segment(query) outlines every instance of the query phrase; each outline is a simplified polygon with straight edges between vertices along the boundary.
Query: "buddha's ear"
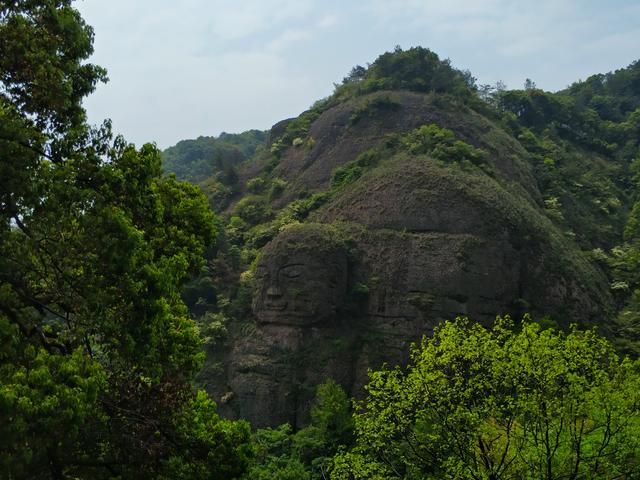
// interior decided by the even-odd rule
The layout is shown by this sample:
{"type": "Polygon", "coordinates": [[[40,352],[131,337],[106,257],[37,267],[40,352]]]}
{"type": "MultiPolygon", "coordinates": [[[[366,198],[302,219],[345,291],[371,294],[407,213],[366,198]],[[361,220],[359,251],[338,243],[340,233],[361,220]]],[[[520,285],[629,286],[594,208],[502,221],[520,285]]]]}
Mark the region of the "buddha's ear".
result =
{"type": "Polygon", "coordinates": [[[349,274],[348,267],[348,262],[344,261],[345,262],[331,262],[329,265],[330,278],[331,286],[335,288],[336,287],[342,283],[345,290],[346,290],[348,283],[348,278],[349,274]]]}
{"type": "Polygon", "coordinates": [[[328,267],[329,277],[328,275],[330,287],[334,287],[338,285],[340,274],[340,266],[336,263],[330,263],[328,267]]]}

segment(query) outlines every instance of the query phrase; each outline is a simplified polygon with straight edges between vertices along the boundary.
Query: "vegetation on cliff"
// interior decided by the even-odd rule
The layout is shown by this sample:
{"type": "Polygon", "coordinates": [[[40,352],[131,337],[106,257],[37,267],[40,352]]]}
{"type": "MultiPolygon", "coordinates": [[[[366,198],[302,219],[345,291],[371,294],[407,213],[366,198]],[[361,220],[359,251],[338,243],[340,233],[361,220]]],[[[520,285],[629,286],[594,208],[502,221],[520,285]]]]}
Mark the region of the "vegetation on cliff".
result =
{"type": "Polygon", "coordinates": [[[211,209],[218,212],[226,208],[231,198],[238,193],[240,185],[237,170],[241,163],[254,155],[257,149],[264,146],[267,136],[266,132],[252,130],[239,134],[222,133],[217,137],[199,137],[194,140],[184,140],[162,152],[162,163],[165,173],[175,174],[177,179],[189,181],[198,185],[202,191],[208,198],[211,209]]]}
{"type": "MultiPolygon", "coordinates": [[[[637,275],[637,164],[640,153],[635,126],[638,105],[637,63],[612,74],[596,76],[558,93],[542,92],[531,81],[524,90],[507,90],[474,85],[470,76],[443,63],[440,71],[429,62],[434,58],[427,49],[389,52],[367,69],[356,67],[331,97],[321,101],[296,119],[276,125],[268,147],[239,169],[241,193],[225,213],[225,233],[216,258],[217,266],[225,265],[224,283],[209,269],[208,284],[216,287],[226,330],[209,354],[235,342],[238,335],[250,334],[248,291],[251,287],[253,266],[263,246],[291,224],[352,218],[348,205],[361,193],[363,198],[375,199],[375,191],[403,178],[392,173],[425,157],[453,175],[466,176],[467,181],[456,181],[455,195],[472,195],[512,208],[511,222],[527,222],[540,216],[535,228],[520,239],[530,246],[544,236],[551,237],[557,266],[570,264],[590,292],[607,290],[598,300],[603,308],[595,317],[600,331],[608,336],[622,353],[637,355],[638,280],[637,275]],[[340,126],[342,142],[357,141],[361,150],[341,158],[334,143],[324,141],[328,121],[340,126]],[[430,120],[404,126],[403,120],[412,114],[408,102],[429,105],[418,114],[430,120]],[[430,76],[437,70],[458,80],[449,83],[457,88],[438,89],[430,76]],[[499,201],[484,187],[496,181],[506,196],[499,201]],[[320,172],[318,158],[333,167],[320,172]],[[396,129],[386,130],[386,118],[392,118],[396,129]],[[381,69],[381,65],[395,64],[398,69],[381,69]],[[400,90],[420,92],[413,96],[400,90]],[[614,305],[608,304],[607,296],[613,297],[614,305]]],[[[336,458],[335,478],[413,478],[444,467],[433,463],[421,470],[404,453],[380,466],[374,457],[363,457],[368,441],[363,438],[361,446],[336,458]]],[[[281,427],[273,454],[261,454],[257,468],[279,478],[324,478],[305,460],[295,435],[281,427]]],[[[567,436],[559,440],[550,479],[565,465],[596,468],[573,450],[567,436]]],[[[638,446],[621,439],[620,448],[599,461],[597,468],[608,462],[611,468],[634,468],[638,446]]],[[[606,345],[588,334],[573,332],[568,336],[527,325],[528,333],[539,338],[606,345]]],[[[511,473],[529,462],[540,464],[535,449],[518,452],[521,463],[510,462],[511,473]]],[[[585,445],[604,440],[593,418],[585,445]]],[[[392,225],[393,196],[378,217],[382,223],[392,225]]],[[[561,309],[544,322],[568,324],[561,309]]],[[[481,454],[472,448],[468,459],[483,469],[481,454]]],[[[479,427],[484,434],[500,427],[492,421],[479,427]]],[[[584,414],[602,418],[603,404],[584,414]]],[[[634,405],[625,404],[630,419],[638,418],[634,405]]],[[[632,379],[637,366],[622,362],[632,379]]],[[[357,287],[365,293],[376,285],[368,282],[357,287]]],[[[391,429],[399,423],[387,418],[381,421],[391,429]]],[[[519,312],[532,308],[523,298],[521,303],[519,312]]],[[[496,219],[486,211],[485,223],[492,224],[496,219]]],[[[509,478],[506,470],[495,478],[509,478]]],[[[512,333],[515,344],[523,338],[512,333]]],[[[198,298],[197,290],[191,290],[191,298],[198,298]]],[[[492,446],[504,447],[500,439],[492,446]]],[[[448,465],[460,461],[441,460],[448,465]]],[[[205,382],[217,382],[205,375],[205,382]]],[[[411,395],[408,386],[403,398],[411,395]]],[[[214,355],[219,365],[223,357],[214,355]]],[[[531,415],[544,415],[539,409],[531,415]]]]}
{"type": "MultiPolygon", "coordinates": [[[[379,125],[386,116],[407,115],[396,92],[401,89],[425,93],[439,113],[465,119],[451,137],[459,149],[465,144],[472,148],[465,155],[490,176],[497,177],[487,158],[504,157],[513,162],[525,162],[541,195],[535,202],[566,240],[574,242],[594,266],[607,274],[619,310],[625,312],[621,325],[611,327],[622,336],[634,336],[630,310],[636,287],[633,279],[635,251],[628,233],[635,213],[637,164],[640,153],[637,137],[638,63],[608,75],[597,75],[558,93],[542,92],[531,81],[525,90],[507,90],[475,85],[470,74],[455,69],[426,49],[417,47],[406,51],[386,52],[367,68],[356,67],[330,97],[319,102],[298,118],[278,127],[279,134],[272,133],[270,150],[259,151],[248,166],[240,167],[240,195],[227,212],[228,224],[219,259],[225,258],[240,267],[237,276],[250,265],[261,247],[289,223],[304,221],[330,202],[341,185],[351,184],[365,172],[374,170],[380,163],[380,148],[359,139],[370,151],[332,169],[320,185],[312,190],[300,185],[300,180],[282,176],[290,167],[287,162],[322,154],[315,153],[321,146],[310,130],[323,117],[347,108],[350,113],[347,134],[352,131],[356,140],[360,127],[379,125]],[[514,155],[513,146],[501,136],[515,138],[523,152],[514,155]],[[449,87],[438,87],[441,75],[449,87]],[[486,132],[489,125],[497,127],[489,136],[486,132]],[[468,156],[483,146],[484,153],[468,156]],[[477,145],[482,134],[485,145],[477,145]]],[[[421,153],[406,140],[394,140],[397,133],[384,137],[383,144],[414,154],[421,153]]],[[[423,126],[427,128],[442,128],[442,122],[423,126]]],[[[502,184],[514,187],[512,178],[502,184]]],[[[430,155],[438,157],[438,151],[430,149],[430,155]]],[[[456,121],[443,117],[445,124],[456,121]]],[[[234,291],[225,289],[233,297],[234,291]]]]}
{"type": "Polygon", "coordinates": [[[414,348],[407,368],[387,367],[371,372],[364,399],[352,402],[355,410],[351,418],[344,394],[332,381],[320,387],[310,426],[292,433],[287,425],[274,429],[257,430],[254,440],[263,448],[247,478],[316,479],[332,478],[336,480],[457,478],[461,479],[566,478],[606,478],[633,477],[638,474],[640,413],[639,399],[640,363],[618,356],[611,344],[591,331],[572,330],[567,333],[541,327],[526,317],[517,327],[511,319],[498,317],[492,327],[486,328],[463,317],[443,324],[414,348]],[[326,436],[326,421],[341,433],[330,445],[331,457],[326,457],[326,436]],[[259,476],[257,472],[268,472],[268,476],[259,476]]]}

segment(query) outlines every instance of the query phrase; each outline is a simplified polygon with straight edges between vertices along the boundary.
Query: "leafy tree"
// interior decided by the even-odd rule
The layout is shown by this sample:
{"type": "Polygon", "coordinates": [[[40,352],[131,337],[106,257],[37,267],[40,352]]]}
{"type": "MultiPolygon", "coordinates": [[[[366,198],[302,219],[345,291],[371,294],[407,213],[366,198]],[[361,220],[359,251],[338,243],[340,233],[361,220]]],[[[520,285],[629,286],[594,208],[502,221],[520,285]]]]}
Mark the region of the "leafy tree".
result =
{"type": "Polygon", "coordinates": [[[219,137],[206,137],[202,136],[192,140],[183,140],[163,151],[163,167],[167,172],[174,173],[178,179],[191,181],[195,183],[214,178],[222,182],[226,187],[234,187],[237,179],[234,168],[243,161],[252,156],[260,146],[265,144],[267,136],[266,132],[255,130],[250,130],[239,134],[222,133],[219,137]]]}
{"type": "Polygon", "coordinates": [[[515,114],[524,126],[538,128],[542,128],[553,122],[570,124],[572,118],[571,107],[568,101],[562,99],[557,96],[535,88],[535,84],[525,85],[525,90],[511,90],[502,92],[500,95],[499,105],[504,110],[515,114]]]}
{"type": "Polygon", "coordinates": [[[256,461],[251,467],[243,478],[247,480],[309,480],[309,473],[301,461],[292,454],[292,444],[293,438],[289,423],[274,429],[260,429],[254,435],[253,440],[257,452],[256,461]]]}
{"type": "Polygon", "coordinates": [[[328,478],[328,467],[332,458],[338,450],[352,445],[354,425],[350,400],[342,388],[333,381],[329,380],[318,386],[314,405],[311,411],[311,424],[292,434],[290,425],[286,424],[274,429],[261,429],[256,432],[253,439],[257,453],[255,461],[244,477],[248,480],[274,479],[287,480],[319,480],[328,478]]]}
{"type": "Polygon", "coordinates": [[[612,288],[617,295],[620,309],[614,325],[617,343],[624,351],[636,356],[640,353],[640,201],[637,193],[640,186],[640,158],[634,161],[631,166],[632,180],[636,186],[636,200],[628,215],[623,234],[624,242],[612,249],[607,259],[611,271],[612,283],[612,288]]]}
{"type": "Polygon", "coordinates": [[[475,80],[468,71],[461,71],[452,67],[449,60],[440,60],[437,54],[428,49],[421,47],[414,47],[403,51],[398,45],[393,52],[387,52],[379,56],[366,70],[359,66],[354,67],[348,77],[345,78],[342,85],[337,87],[334,97],[347,95],[350,91],[363,94],[379,90],[409,90],[423,92],[447,93],[463,99],[469,98],[475,90],[475,80]]]}
{"type": "Polygon", "coordinates": [[[355,417],[357,447],[334,458],[332,479],[392,478],[423,479],[427,478],[490,479],[633,478],[640,473],[640,372],[638,363],[619,359],[611,345],[592,331],[572,331],[566,334],[542,327],[525,319],[521,331],[515,332],[509,318],[498,318],[491,330],[462,318],[437,328],[432,339],[423,340],[421,347],[413,350],[411,364],[406,368],[385,369],[371,373],[367,396],[355,417]]]}
{"type": "Polygon", "coordinates": [[[453,131],[445,128],[442,128],[435,124],[427,124],[419,127],[400,137],[400,142],[404,149],[413,154],[428,154],[434,158],[446,162],[464,162],[465,160],[475,164],[483,164],[486,160],[486,156],[485,152],[457,139],[453,131]]]}
{"type": "Polygon", "coordinates": [[[351,404],[349,398],[341,387],[333,381],[330,380],[317,387],[316,400],[311,412],[312,426],[316,427],[321,433],[326,443],[332,450],[340,446],[346,446],[351,444],[353,440],[353,430],[354,426],[353,422],[351,404]]]}
{"type": "Polygon", "coordinates": [[[180,297],[180,286],[189,274],[200,271],[204,249],[215,242],[214,218],[197,187],[162,176],[160,152],[150,144],[138,149],[118,137],[114,139],[108,123],[97,129],[88,127],[81,101],[106,76],[103,69],[84,62],[92,52],[93,33],[68,0],[19,1],[0,1],[0,193],[0,456],[0,475],[4,478],[232,478],[241,474],[249,454],[247,424],[219,420],[212,401],[191,388],[191,378],[202,362],[201,339],[180,297]]]}
{"type": "Polygon", "coordinates": [[[609,73],[592,75],[584,81],[575,83],[563,92],[575,98],[579,107],[584,109],[592,107],[603,120],[621,121],[631,112],[640,107],[640,60],[636,60],[627,67],[609,73]]]}
{"type": "Polygon", "coordinates": [[[355,65],[351,70],[347,76],[343,79],[343,83],[356,82],[360,81],[365,77],[367,69],[359,65],[355,65]]]}

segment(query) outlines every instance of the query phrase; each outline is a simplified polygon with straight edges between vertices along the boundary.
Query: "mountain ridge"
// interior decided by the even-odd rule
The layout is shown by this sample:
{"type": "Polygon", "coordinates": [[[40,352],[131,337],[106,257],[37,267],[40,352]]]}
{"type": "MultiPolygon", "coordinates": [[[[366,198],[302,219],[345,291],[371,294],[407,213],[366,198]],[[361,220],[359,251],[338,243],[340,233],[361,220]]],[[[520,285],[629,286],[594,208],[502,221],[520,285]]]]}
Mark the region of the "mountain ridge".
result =
{"type": "Polygon", "coordinates": [[[635,201],[632,163],[640,151],[634,133],[638,114],[635,106],[637,62],[611,75],[590,79],[555,94],[533,89],[504,91],[477,89],[469,73],[457,70],[425,48],[386,52],[366,69],[356,67],[332,95],[295,118],[276,123],[252,157],[236,164],[236,175],[218,209],[226,222],[223,240],[210,255],[210,267],[184,291],[202,330],[215,329],[217,338],[207,348],[209,359],[199,380],[219,402],[221,414],[250,419],[255,426],[305,425],[315,385],[332,377],[350,394],[358,396],[369,368],[406,361],[406,347],[443,320],[463,314],[485,323],[499,313],[518,317],[525,312],[564,328],[571,323],[597,327],[633,350],[634,337],[620,317],[633,298],[638,279],[632,274],[635,244],[622,235],[635,201]],[[334,276],[305,244],[316,238],[303,232],[308,227],[347,246],[346,282],[338,298],[322,291],[334,276]],[[287,312],[299,296],[312,305],[317,291],[331,299],[331,315],[310,314],[310,324],[287,312]],[[272,280],[288,262],[276,245],[305,249],[297,275],[308,275],[306,282],[272,280]],[[619,76],[626,77],[625,102],[606,101],[584,92],[587,88],[603,93],[619,76]],[[271,277],[256,277],[259,267],[270,271],[271,277]],[[598,113],[603,104],[610,106],[604,119],[598,113]],[[611,121],[611,109],[619,111],[618,123],[611,121]],[[305,290],[306,286],[317,283],[316,293],[305,290]]]}

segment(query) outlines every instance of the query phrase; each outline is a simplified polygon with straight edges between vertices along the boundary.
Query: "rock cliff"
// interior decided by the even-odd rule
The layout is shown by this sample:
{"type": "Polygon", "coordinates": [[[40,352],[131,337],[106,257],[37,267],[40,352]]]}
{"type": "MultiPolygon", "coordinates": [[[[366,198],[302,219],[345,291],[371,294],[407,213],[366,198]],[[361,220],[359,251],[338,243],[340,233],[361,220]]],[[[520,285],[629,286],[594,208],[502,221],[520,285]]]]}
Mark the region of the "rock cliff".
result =
{"type": "MultiPolygon", "coordinates": [[[[265,202],[272,213],[268,221],[253,228],[268,232],[254,242],[260,251],[250,270],[251,313],[232,330],[224,355],[225,368],[208,388],[221,400],[220,411],[228,416],[247,418],[256,427],[289,423],[296,427],[306,423],[315,386],[330,377],[356,397],[367,380],[367,369],[406,361],[411,343],[430,333],[440,321],[462,315],[487,323],[498,314],[521,315],[527,311],[537,318],[550,317],[563,326],[575,321],[587,325],[606,319],[610,303],[607,282],[603,275],[544,214],[539,188],[528,164],[528,154],[514,138],[476,111],[433,94],[401,92],[378,92],[342,102],[319,113],[290,145],[276,144],[293,120],[278,124],[271,135],[272,152],[246,166],[241,173],[246,184],[251,178],[278,179],[284,188],[265,202]],[[429,136],[424,148],[409,143],[423,137],[410,133],[425,125],[449,139],[447,150],[429,136]],[[281,219],[304,202],[314,204],[290,223],[281,219]],[[338,182],[336,172],[342,169],[354,178],[338,182]],[[445,152],[463,152],[455,159],[445,152]]],[[[240,214],[231,207],[229,215],[240,214]]]]}

